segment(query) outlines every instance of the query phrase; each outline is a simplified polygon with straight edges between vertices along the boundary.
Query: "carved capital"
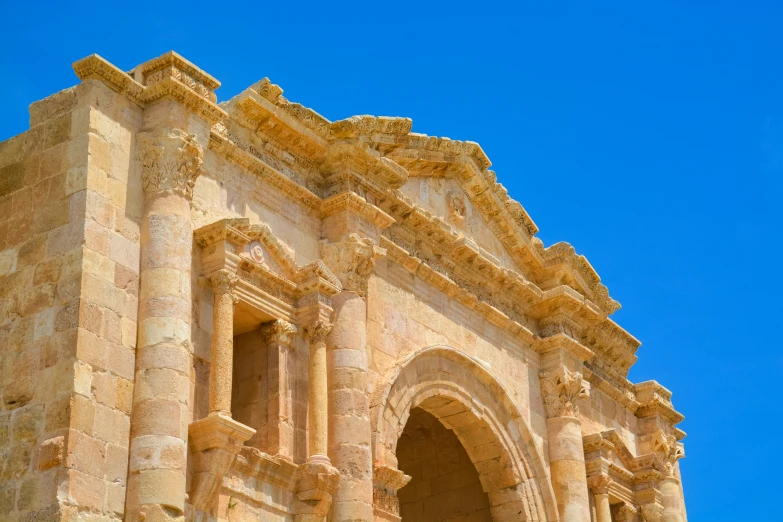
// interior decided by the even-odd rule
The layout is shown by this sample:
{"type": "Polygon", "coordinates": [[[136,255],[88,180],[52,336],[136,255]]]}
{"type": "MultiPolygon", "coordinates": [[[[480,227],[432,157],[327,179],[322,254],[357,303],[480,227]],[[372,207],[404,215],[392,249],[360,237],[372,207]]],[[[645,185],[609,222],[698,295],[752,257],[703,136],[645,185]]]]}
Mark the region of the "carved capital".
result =
{"type": "Polygon", "coordinates": [[[332,243],[324,241],[321,242],[321,255],[324,262],[339,279],[344,290],[362,295],[366,294],[368,280],[374,269],[376,259],[385,255],[387,250],[376,246],[372,239],[362,238],[357,234],[353,233],[344,240],[332,243]]]}
{"type": "Polygon", "coordinates": [[[653,437],[653,450],[655,454],[662,462],[665,468],[667,477],[674,477],[675,473],[676,462],[685,456],[683,444],[679,443],[674,435],[665,434],[662,430],[658,430],[653,437]]]}
{"type": "Polygon", "coordinates": [[[153,193],[176,193],[191,200],[193,188],[203,162],[203,149],[194,136],[179,129],[175,129],[161,134],[148,132],[137,135],[138,145],[137,153],[142,165],[142,183],[145,191],[153,193]]]}
{"type": "Polygon", "coordinates": [[[624,503],[616,504],[611,508],[612,514],[612,519],[618,522],[633,522],[636,518],[636,514],[638,513],[638,509],[628,503],[624,503]]]}
{"type": "Polygon", "coordinates": [[[306,333],[311,344],[325,343],[326,338],[333,328],[332,324],[321,320],[317,320],[309,324],[306,328],[306,333]]]}
{"type": "Polygon", "coordinates": [[[210,276],[210,280],[213,291],[216,295],[229,294],[233,294],[238,278],[235,274],[225,269],[221,269],[210,276]]]}
{"type": "Polygon", "coordinates": [[[581,373],[571,371],[564,367],[559,369],[540,373],[541,387],[547,418],[565,416],[576,417],[578,413],[578,399],[589,397],[589,383],[583,380],[581,373]]]}
{"type": "Polygon", "coordinates": [[[641,506],[641,512],[644,522],[662,522],[664,509],[660,504],[656,503],[648,503],[641,506]]]}
{"type": "Polygon", "coordinates": [[[593,493],[594,494],[608,494],[609,488],[612,482],[612,480],[608,475],[604,474],[599,474],[588,477],[588,486],[593,493]]]}
{"type": "Polygon", "coordinates": [[[286,321],[278,319],[263,326],[265,335],[269,343],[275,343],[289,346],[293,346],[293,338],[297,331],[296,327],[292,324],[286,321]]]}

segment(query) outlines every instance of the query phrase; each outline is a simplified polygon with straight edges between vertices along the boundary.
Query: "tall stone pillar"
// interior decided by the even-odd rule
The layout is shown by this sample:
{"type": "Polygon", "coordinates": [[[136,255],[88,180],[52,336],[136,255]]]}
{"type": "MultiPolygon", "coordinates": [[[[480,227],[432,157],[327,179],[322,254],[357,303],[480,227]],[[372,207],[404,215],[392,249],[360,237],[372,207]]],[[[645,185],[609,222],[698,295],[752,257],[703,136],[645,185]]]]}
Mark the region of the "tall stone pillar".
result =
{"type": "Polygon", "coordinates": [[[365,297],[369,277],[374,268],[375,259],[386,253],[371,240],[353,233],[338,242],[322,242],[321,254],[324,261],[340,280],[344,289],[332,298],[334,313],[333,329],[327,338],[327,366],[329,375],[328,392],[329,443],[328,456],[340,474],[338,488],[333,499],[331,520],[340,521],[373,521],[373,479],[371,444],[371,425],[369,416],[368,377],[368,361],[366,349],[367,306],[365,297]]]}
{"type": "Polygon", "coordinates": [[[588,478],[588,486],[593,495],[596,512],[596,522],[612,522],[611,506],[609,499],[609,487],[611,481],[607,475],[600,474],[588,478]]]}
{"type": "Polygon", "coordinates": [[[178,129],[162,129],[138,135],[139,158],[142,164],[142,179],[144,190],[144,209],[141,221],[141,251],[138,342],[132,415],[127,503],[127,520],[160,520],[179,519],[184,515],[191,359],[190,353],[192,233],[190,210],[192,190],[202,162],[202,148],[193,135],[178,129]]]}
{"type": "Polygon", "coordinates": [[[211,276],[211,281],[214,295],[213,318],[209,388],[209,415],[221,414],[231,418],[231,407],[233,368],[233,318],[235,299],[233,291],[238,277],[225,269],[221,269],[211,276]]]}
{"type": "Polygon", "coordinates": [[[332,329],[332,325],[324,321],[315,321],[308,326],[306,331],[310,342],[308,401],[309,405],[308,416],[309,431],[308,444],[308,461],[330,463],[328,456],[328,395],[326,339],[332,329]]]}
{"type": "Polygon", "coordinates": [[[293,409],[293,393],[292,386],[294,369],[292,352],[296,327],[286,321],[278,319],[264,326],[264,332],[268,345],[268,388],[267,451],[271,454],[280,456],[288,460],[293,460],[294,438],[293,409]]]}
{"type": "Polygon", "coordinates": [[[564,366],[541,372],[541,385],[547,419],[546,421],[550,459],[550,468],[551,478],[560,516],[561,522],[590,522],[590,509],[582,437],[581,422],[578,416],[578,399],[587,396],[588,391],[580,373],[571,371],[564,366]]]}

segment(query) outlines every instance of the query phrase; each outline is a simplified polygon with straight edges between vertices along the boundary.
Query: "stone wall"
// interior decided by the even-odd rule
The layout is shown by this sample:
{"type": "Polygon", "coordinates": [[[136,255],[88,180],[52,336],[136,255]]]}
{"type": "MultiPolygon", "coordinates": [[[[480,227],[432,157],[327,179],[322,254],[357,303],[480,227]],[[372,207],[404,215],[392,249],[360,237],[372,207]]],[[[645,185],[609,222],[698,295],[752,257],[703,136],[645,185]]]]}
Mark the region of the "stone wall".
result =
{"type": "Polygon", "coordinates": [[[0,144],[0,388],[3,400],[0,424],[0,451],[4,452],[0,499],[0,515],[18,518],[29,512],[37,516],[86,510],[120,518],[124,508],[130,411],[133,380],[138,284],[137,207],[128,195],[131,131],[136,114],[126,101],[98,82],[88,82],[31,105],[31,130],[0,144]]]}
{"type": "Polygon", "coordinates": [[[400,470],[411,477],[410,482],[399,491],[400,514],[404,522],[491,522],[489,498],[482,488],[477,471],[459,440],[453,432],[445,427],[432,414],[420,409],[413,409],[397,446],[398,465],[400,470]]]}

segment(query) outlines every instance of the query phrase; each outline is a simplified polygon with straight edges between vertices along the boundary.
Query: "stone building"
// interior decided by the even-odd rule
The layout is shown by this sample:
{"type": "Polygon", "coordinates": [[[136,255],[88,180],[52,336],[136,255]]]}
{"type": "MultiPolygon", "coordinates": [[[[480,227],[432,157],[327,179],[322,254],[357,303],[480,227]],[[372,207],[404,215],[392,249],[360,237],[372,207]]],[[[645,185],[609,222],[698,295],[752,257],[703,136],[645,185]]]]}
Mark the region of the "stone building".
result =
{"type": "Polygon", "coordinates": [[[81,83],[30,106],[30,130],[0,144],[0,520],[380,521],[429,522],[510,521],[685,522],[678,458],[683,457],[681,415],[672,407],[670,391],[654,381],[632,384],[626,377],[640,343],[608,317],[619,308],[587,260],[565,242],[546,247],[535,236],[538,229],[521,205],[507,195],[478,144],[412,133],[410,118],[359,116],[333,122],[283,96],[282,89],[265,78],[229,101],[216,103],[218,81],[172,51],[125,72],[95,54],[73,64],[81,83]]]}

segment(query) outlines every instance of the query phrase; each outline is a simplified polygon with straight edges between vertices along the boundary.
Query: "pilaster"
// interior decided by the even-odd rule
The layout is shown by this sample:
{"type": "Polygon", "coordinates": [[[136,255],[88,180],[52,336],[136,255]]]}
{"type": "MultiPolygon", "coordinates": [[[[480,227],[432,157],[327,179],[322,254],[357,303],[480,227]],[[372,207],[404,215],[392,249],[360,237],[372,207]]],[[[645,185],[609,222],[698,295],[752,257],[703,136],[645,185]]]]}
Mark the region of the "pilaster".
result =
{"type": "Polygon", "coordinates": [[[335,241],[321,241],[322,259],[341,282],[343,291],[333,297],[334,316],[333,327],[327,338],[327,367],[330,378],[328,385],[329,459],[340,472],[339,487],[334,497],[331,516],[335,520],[369,521],[373,519],[373,501],[371,439],[371,425],[369,416],[368,377],[368,363],[366,347],[367,311],[366,297],[369,279],[374,269],[376,259],[385,254],[385,250],[377,247],[372,239],[351,233],[335,241]]]}
{"type": "Polygon", "coordinates": [[[542,396],[545,408],[550,461],[551,478],[560,516],[563,522],[590,522],[590,507],[582,438],[581,421],[578,416],[579,399],[589,397],[589,383],[582,378],[582,374],[576,370],[592,354],[589,350],[564,333],[559,333],[549,337],[537,340],[533,347],[541,353],[542,367],[540,377],[542,396]]]}
{"type": "Polygon", "coordinates": [[[140,288],[136,369],[131,424],[130,459],[125,520],[180,520],[184,518],[188,428],[191,412],[190,396],[192,299],[191,290],[192,245],[191,202],[193,187],[201,169],[210,126],[226,115],[214,102],[214,90],[220,83],[174,53],[168,53],[137,68],[134,81],[95,55],[74,65],[80,77],[96,77],[125,94],[144,107],[142,130],[136,137],[136,157],[141,170],[144,198],[140,229],[140,288]]]}
{"type": "Polygon", "coordinates": [[[266,425],[267,433],[267,453],[292,461],[294,445],[293,385],[295,372],[294,341],[297,330],[294,325],[286,321],[278,319],[262,326],[262,334],[267,344],[268,364],[268,420],[266,425]]]}

